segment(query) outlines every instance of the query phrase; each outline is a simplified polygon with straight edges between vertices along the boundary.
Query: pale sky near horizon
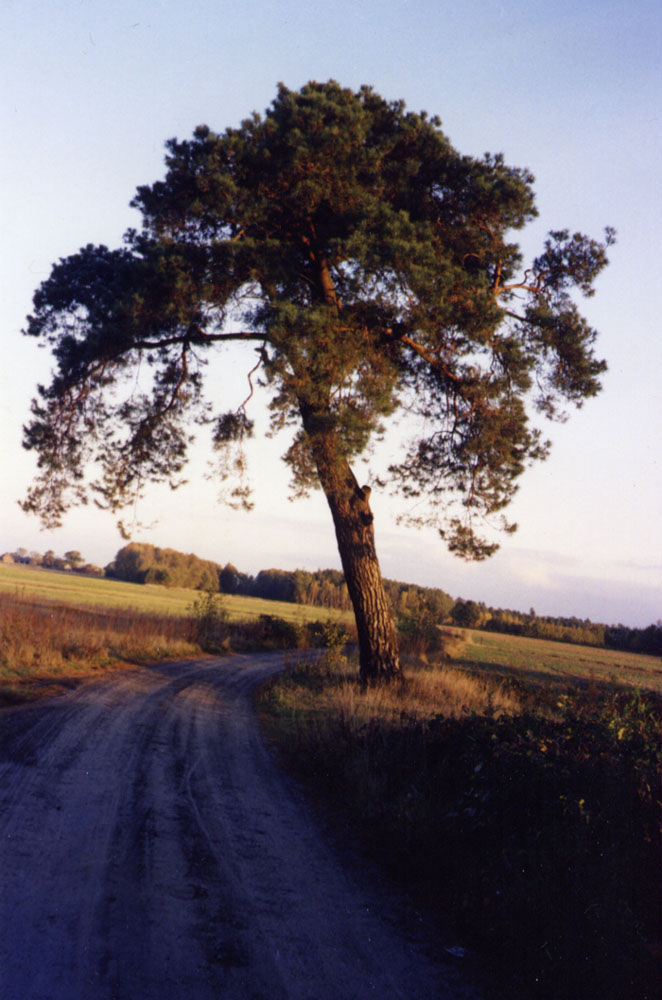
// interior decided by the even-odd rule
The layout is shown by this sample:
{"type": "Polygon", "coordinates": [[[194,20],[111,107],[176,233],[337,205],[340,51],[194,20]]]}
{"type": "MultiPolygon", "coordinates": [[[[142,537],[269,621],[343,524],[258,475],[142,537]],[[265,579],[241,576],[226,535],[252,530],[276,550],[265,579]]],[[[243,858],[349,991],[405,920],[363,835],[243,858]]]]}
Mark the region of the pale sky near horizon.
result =
{"type": "MultiPolygon", "coordinates": [[[[21,449],[21,432],[37,382],[49,379],[49,356],[20,334],[34,291],[54,261],[88,243],[119,245],[124,230],[140,221],[128,205],[137,186],[163,177],[163,142],[170,137],[187,138],[202,121],[219,132],[272,102],[278,80],[295,90],[311,79],[336,79],[344,86],[372,85],[383,96],[439,116],[451,141],[463,153],[503,152],[508,163],[533,170],[540,218],[519,237],[531,257],[538,252],[547,229],[568,227],[599,237],[605,225],[615,226],[619,239],[593,299],[581,302],[582,312],[600,332],[598,351],[610,363],[602,393],[560,426],[546,428],[555,443],[549,461],[527,472],[509,514],[521,527],[489,562],[468,565],[449,555],[435,534],[399,527],[393,515],[402,508],[387,495],[374,498],[378,549],[385,576],[432,586],[495,606],[644,626],[662,617],[662,463],[662,345],[658,316],[662,230],[660,175],[662,150],[662,9],[657,1],[580,0],[446,3],[442,0],[341,0],[323,8],[296,0],[194,0],[186,5],[169,0],[0,0],[2,262],[0,402],[0,550],[77,548],[91,561],[106,564],[123,543],[111,516],[92,509],[73,511],[59,531],[45,532],[16,506],[35,472],[35,458],[21,449]]],[[[152,491],[137,513],[136,539],[179,549],[253,572],[270,566],[315,568],[339,565],[331,521],[323,497],[289,503],[286,471],[279,459],[287,442],[257,441],[250,453],[256,508],[247,515],[217,505],[217,487],[204,478],[206,451],[196,452],[185,489],[152,491]]],[[[232,353],[219,387],[231,400],[244,394],[245,364],[232,353]]]]}

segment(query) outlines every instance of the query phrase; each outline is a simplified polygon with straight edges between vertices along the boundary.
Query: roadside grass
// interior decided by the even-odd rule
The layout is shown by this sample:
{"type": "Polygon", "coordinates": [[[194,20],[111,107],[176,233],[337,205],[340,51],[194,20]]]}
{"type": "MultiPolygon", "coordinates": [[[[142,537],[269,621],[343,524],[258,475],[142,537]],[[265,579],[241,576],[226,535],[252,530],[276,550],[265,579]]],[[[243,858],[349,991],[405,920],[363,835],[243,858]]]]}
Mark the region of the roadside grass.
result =
{"type": "MultiPolygon", "coordinates": [[[[181,588],[171,588],[150,584],[134,584],[125,582],[27,566],[0,566],[0,592],[41,599],[77,607],[99,606],[105,608],[129,608],[141,612],[188,617],[191,606],[200,595],[200,591],[181,588]]],[[[353,618],[350,612],[243,596],[222,594],[221,598],[230,620],[251,621],[265,614],[295,622],[306,622],[321,619],[333,619],[350,624],[353,618]]]]}
{"type": "MultiPolygon", "coordinates": [[[[11,705],[65,690],[102,671],[168,660],[203,656],[207,654],[224,655],[247,650],[322,647],[347,640],[348,634],[343,624],[331,619],[324,621],[317,607],[318,618],[312,619],[309,608],[296,619],[285,619],[275,614],[254,614],[241,619],[236,606],[234,616],[230,613],[224,595],[187,591],[186,614],[142,610],[124,605],[106,606],[93,602],[72,604],[49,600],[37,594],[0,592],[0,705],[11,705]]],[[[255,602],[252,611],[265,606],[270,610],[281,607],[277,602],[255,602]]]]}
{"type": "MultiPolygon", "coordinates": [[[[602,677],[594,651],[571,646],[577,658],[558,659],[557,644],[499,636],[483,647],[480,634],[454,632],[451,658],[440,664],[409,663],[405,681],[383,688],[361,688],[355,666],[337,655],[316,664],[298,664],[263,688],[257,700],[260,712],[287,765],[308,785],[314,798],[352,830],[370,858],[376,858],[483,963],[493,995],[544,1000],[657,1000],[662,974],[662,698],[652,690],[638,690],[602,677]]],[[[656,688],[655,658],[638,657],[639,678],[656,688]]]]}
{"type": "Polygon", "coordinates": [[[112,608],[93,607],[79,608],[0,593],[0,704],[11,704],[68,686],[91,674],[122,664],[139,663],[199,655],[200,649],[193,636],[190,622],[185,618],[155,613],[139,612],[120,607],[112,608]]]}

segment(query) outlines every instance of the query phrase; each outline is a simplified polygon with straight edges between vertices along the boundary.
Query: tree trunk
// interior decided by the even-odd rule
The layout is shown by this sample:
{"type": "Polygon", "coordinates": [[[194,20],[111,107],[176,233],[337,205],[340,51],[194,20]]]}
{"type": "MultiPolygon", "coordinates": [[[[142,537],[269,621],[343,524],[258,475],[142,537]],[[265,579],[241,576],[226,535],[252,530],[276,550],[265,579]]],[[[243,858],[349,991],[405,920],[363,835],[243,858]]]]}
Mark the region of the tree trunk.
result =
{"type": "Polygon", "coordinates": [[[340,557],[350,598],[353,605],[358,635],[361,678],[363,682],[386,681],[401,676],[397,637],[392,608],[385,591],[374,543],[373,515],[369,506],[370,487],[360,487],[342,451],[336,432],[318,426],[323,422],[302,407],[302,417],[314,458],[320,482],[332,514],[340,557]]]}

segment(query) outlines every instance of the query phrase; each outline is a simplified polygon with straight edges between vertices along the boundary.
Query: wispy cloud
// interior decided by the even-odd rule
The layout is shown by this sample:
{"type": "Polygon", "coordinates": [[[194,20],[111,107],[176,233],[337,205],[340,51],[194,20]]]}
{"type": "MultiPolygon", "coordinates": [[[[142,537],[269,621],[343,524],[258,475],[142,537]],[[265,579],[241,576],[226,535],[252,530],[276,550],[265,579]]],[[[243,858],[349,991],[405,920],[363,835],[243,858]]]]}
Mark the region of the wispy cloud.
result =
{"type": "Polygon", "coordinates": [[[656,572],[661,574],[661,584],[662,582],[662,563],[647,563],[633,560],[631,561],[617,561],[614,565],[624,569],[646,572],[656,572]]]}

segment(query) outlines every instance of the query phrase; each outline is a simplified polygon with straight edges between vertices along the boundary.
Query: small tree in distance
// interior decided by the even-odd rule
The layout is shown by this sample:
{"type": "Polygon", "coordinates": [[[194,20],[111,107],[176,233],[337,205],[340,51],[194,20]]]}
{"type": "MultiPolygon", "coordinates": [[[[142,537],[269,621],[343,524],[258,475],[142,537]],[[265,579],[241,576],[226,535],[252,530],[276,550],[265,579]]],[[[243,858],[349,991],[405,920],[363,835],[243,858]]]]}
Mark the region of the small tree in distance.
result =
{"type": "Polygon", "coordinates": [[[451,611],[451,618],[454,624],[462,627],[471,628],[477,626],[480,622],[482,615],[480,606],[474,600],[464,600],[459,598],[455,603],[451,611]]]}
{"type": "MultiPolygon", "coordinates": [[[[259,368],[270,395],[274,427],[293,426],[293,440],[285,455],[299,493],[320,486],[329,504],[358,631],[362,679],[392,678],[400,673],[395,628],[376,557],[369,487],[358,481],[351,466],[399,408],[412,415],[411,448],[388,471],[402,496],[429,501],[430,518],[452,550],[464,558],[485,558],[498,547],[479,536],[479,520],[506,508],[527,465],[546,456],[549,447],[528,417],[533,410],[558,418],[565,400],[578,405],[597,392],[604,363],[593,354],[594,332],[578,312],[571,293],[591,295],[614,233],[601,242],[563,230],[551,232],[540,255],[526,267],[512,235],[536,215],[530,172],[507,166],[501,156],[464,157],[451,146],[435,117],[407,112],[402,101],[387,102],[367,86],[354,93],[332,81],[292,91],[281,85],[271,108],[218,135],[202,125],[188,141],[168,141],[165,180],[139,188],[133,203],[143,214],[143,229],[128,232],[121,250],[91,245],[58,263],[36,293],[26,332],[50,343],[57,367],[50,387],[41,387],[23,443],[38,454],[41,473],[23,504],[51,526],[93,490],[97,502],[115,512],[134,502],[149,481],[177,483],[195,424],[212,423],[214,446],[225,450],[253,431],[245,405],[232,412],[202,397],[205,356],[220,345],[241,341],[258,351],[248,381],[259,368]],[[88,482],[88,465],[99,473],[88,482]]],[[[248,503],[246,488],[238,484],[234,499],[248,503]]]]}

